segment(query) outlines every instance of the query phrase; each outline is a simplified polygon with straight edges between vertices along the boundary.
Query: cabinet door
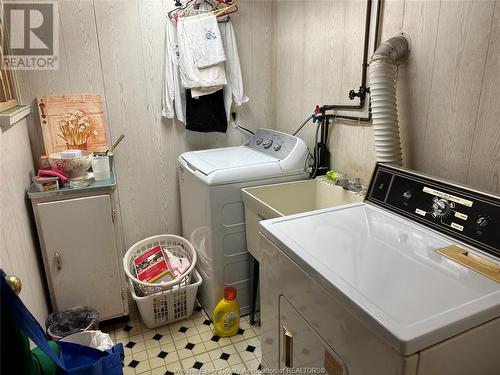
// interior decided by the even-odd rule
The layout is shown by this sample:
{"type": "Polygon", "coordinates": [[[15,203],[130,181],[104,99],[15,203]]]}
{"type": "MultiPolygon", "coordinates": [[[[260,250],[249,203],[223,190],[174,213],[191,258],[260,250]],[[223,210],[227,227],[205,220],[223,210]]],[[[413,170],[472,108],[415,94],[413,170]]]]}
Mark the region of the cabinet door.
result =
{"type": "Polygon", "coordinates": [[[124,302],[122,296],[119,267],[110,196],[105,195],[86,197],[38,204],[38,212],[45,252],[45,260],[51,293],[51,297],[54,310],[59,311],[78,306],[86,305],[95,308],[100,314],[101,320],[121,315],[124,310],[124,302]]]}
{"type": "Polygon", "coordinates": [[[289,371],[293,374],[298,372],[290,369],[309,369],[302,373],[320,374],[325,373],[331,375],[348,375],[348,371],[343,360],[334,351],[313,329],[297,312],[284,296],[280,296],[280,370],[289,371]]]}

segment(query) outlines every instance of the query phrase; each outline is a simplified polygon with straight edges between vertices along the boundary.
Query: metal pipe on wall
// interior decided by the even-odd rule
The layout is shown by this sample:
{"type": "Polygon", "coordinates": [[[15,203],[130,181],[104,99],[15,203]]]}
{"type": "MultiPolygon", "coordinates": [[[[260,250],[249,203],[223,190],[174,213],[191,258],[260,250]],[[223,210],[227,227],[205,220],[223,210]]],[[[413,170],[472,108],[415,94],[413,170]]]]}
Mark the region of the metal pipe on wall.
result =
{"type": "MultiPolygon", "coordinates": [[[[363,49],[362,72],[360,90],[366,89],[368,61],[369,45],[373,0],[367,0],[367,6],[365,16],[365,22],[364,45],[363,49]]],[[[359,98],[359,104],[351,105],[324,105],[320,108],[322,113],[324,114],[328,111],[332,110],[341,111],[355,111],[363,109],[365,107],[366,97],[366,92],[364,93],[360,93],[359,98]]],[[[375,20],[374,52],[377,46],[378,34],[380,27],[380,22],[381,0],[377,0],[377,8],[375,20]]],[[[360,120],[364,118],[361,117],[355,117],[339,115],[331,116],[337,119],[360,120]]],[[[370,116],[366,119],[369,120],[370,116]]]]}

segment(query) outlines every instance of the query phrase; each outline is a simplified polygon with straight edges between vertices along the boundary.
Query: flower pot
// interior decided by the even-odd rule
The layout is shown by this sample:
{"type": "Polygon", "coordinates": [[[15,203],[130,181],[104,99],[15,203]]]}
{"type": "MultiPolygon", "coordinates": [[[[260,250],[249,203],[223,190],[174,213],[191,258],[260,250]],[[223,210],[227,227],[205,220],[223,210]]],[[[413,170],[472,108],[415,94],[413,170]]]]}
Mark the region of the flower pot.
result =
{"type": "Polygon", "coordinates": [[[83,150],[87,150],[87,142],[84,143],[80,144],[78,144],[74,145],[66,143],[67,149],[74,149],[83,150]]]}

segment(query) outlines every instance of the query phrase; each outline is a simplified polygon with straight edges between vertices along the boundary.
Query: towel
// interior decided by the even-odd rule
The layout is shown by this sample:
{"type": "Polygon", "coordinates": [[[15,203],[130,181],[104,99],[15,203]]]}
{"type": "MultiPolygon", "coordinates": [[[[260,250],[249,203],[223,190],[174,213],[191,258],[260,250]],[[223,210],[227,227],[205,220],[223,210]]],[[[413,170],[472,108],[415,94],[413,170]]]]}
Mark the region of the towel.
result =
{"type": "MultiPolygon", "coordinates": [[[[221,61],[203,68],[198,68],[195,64],[197,54],[199,59],[202,53],[196,52],[197,41],[191,34],[190,25],[190,19],[197,16],[192,17],[180,18],[177,24],[177,30],[179,57],[179,70],[182,86],[185,88],[197,88],[210,87],[224,85],[227,83],[224,62],[221,61]]],[[[218,24],[216,29],[218,33],[214,33],[221,46],[222,46],[218,24]]],[[[212,36],[213,29],[207,30],[207,32],[212,36]]],[[[214,62],[218,58],[211,58],[209,62],[214,62]]]]}
{"type": "Polygon", "coordinates": [[[192,53],[194,66],[199,69],[209,67],[219,63],[224,62],[226,58],[220,32],[216,16],[212,13],[206,13],[198,15],[182,18],[180,22],[188,45],[192,53]]]}

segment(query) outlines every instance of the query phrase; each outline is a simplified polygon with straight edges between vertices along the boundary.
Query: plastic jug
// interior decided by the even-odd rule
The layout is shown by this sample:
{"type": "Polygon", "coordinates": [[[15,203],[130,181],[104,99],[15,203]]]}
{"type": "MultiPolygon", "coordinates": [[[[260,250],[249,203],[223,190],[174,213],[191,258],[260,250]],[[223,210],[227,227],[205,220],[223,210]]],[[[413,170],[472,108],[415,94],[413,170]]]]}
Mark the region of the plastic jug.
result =
{"type": "Polygon", "coordinates": [[[214,330],[216,335],[222,337],[235,336],[239,330],[240,316],[240,310],[239,303],[236,297],[237,291],[235,287],[224,287],[224,298],[219,301],[214,310],[213,318],[214,330]]]}

